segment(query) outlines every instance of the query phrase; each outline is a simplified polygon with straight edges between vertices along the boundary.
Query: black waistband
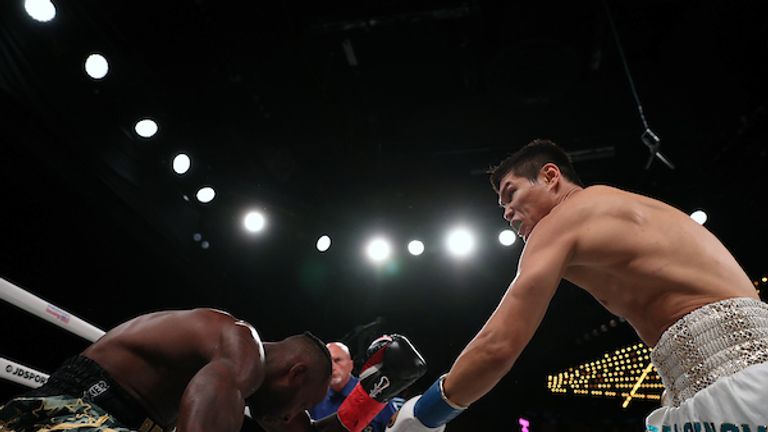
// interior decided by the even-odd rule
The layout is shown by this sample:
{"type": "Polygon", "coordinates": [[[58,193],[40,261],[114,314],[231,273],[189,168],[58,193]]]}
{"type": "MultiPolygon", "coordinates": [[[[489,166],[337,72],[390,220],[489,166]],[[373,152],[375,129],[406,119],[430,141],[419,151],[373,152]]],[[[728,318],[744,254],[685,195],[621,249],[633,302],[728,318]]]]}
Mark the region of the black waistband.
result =
{"type": "Polygon", "coordinates": [[[172,426],[159,424],[150,417],[139,403],[124,389],[114,381],[108,373],[92,359],[82,356],[75,356],[68,359],[52,374],[45,385],[26,394],[34,397],[45,396],[66,395],[83,398],[97,405],[127,427],[144,432],[148,431],[159,432],[172,429],[172,426]]]}

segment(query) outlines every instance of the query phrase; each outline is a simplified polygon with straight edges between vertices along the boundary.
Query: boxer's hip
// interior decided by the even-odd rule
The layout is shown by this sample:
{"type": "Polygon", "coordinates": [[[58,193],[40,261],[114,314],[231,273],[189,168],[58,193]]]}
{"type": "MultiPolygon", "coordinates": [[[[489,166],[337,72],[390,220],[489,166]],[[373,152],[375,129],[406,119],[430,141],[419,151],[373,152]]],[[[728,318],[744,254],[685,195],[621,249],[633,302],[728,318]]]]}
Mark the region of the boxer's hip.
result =
{"type": "Polygon", "coordinates": [[[726,377],[722,377],[715,382],[684,401],[679,406],[664,406],[651,413],[646,420],[646,432],[768,432],[768,409],[766,403],[768,399],[768,362],[748,367],[726,377]]]}
{"type": "Polygon", "coordinates": [[[670,405],[677,406],[700,391],[715,383],[718,379],[732,375],[753,365],[768,362],[768,305],[752,298],[733,298],[702,306],[684,316],[665,331],[651,354],[651,359],[664,384],[670,405]]]}
{"type": "MultiPolygon", "coordinates": [[[[171,430],[170,425],[161,425],[150,418],[141,405],[106,372],[98,363],[84,356],[76,356],[67,360],[53,373],[42,387],[29,391],[22,396],[11,401],[19,413],[37,406],[41,419],[46,416],[56,421],[65,421],[67,415],[77,416],[86,410],[84,417],[98,419],[107,414],[108,423],[116,426],[123,425],[131,430],[156,431],[171,430]],[[75,411],[71,413],[65,412],[70,408],[75,411]]],[[[6,409],[12,404],[8,403],[6,409]]]]}

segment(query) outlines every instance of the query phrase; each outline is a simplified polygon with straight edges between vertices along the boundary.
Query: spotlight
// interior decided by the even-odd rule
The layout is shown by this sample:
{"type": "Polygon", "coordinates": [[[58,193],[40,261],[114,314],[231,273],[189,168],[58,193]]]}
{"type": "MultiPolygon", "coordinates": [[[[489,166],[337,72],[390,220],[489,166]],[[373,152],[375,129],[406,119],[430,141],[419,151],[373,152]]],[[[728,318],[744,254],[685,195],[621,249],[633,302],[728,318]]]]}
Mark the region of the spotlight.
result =
{"type": "Polygon", "coordinates": [[[446,246],[450,253],[458,257],[467,257],[474,249],[475,243],[474,238],[470,231],[465,228],[456,228],[450,232],[446,238],[446,246]]]}
{"type": "Polygon", "coordinates": [[[371,260],[375,262],[379,262],[383,261],[389,257],[391,251],[390,244],[385,240],[381,238],[377,238],[370,241],[366,249],[367,254],[371,260]]]}
{"type": "Polygon", "coordinates": [[[412,240],[412,241],[408,243],[408,252],[415,256],[421,255],[424,251],[425,248],[423,243],[421,241],[417,240],[412,240]]]}
{"type": "Polygon", "coordinates": [[[509,246],[515,243],[517,236],[512,230],[505,229],[499,234],[498,238],[501,244],[505,246],[509,246]]]}
{"type": "Polygon", "coordinates": [[[152,120],[147,118],[148,119],[143,119],[137,122],[134,129],[136,133],[140,136],[144,138],[149,138],[155,135],[158,130],[158,126],[156,122],[152,120]]]}
{"type": "Polygon", "coordinates": [[[25,0],[24,5],[25,9],[29,16],[35,20],[41,22],[47,22],[53,19],[56,15],[56,9],[53,3],[49,0],[25,0]]]}
{"type": "Polygon", "coordinates": [[[320,252],[324,252],[328,250],[330,248],[331,244],[331,240],[329,236],[327,235],[323,235],[317,240],[316,247],[320,252]]]}
{"type": "Polygon", "coordinates": [[[214,199],[215,195],[215,190],[210,187],[204,187],[199,189],[196,195],[197,199],[202,203],[208,203],[214,199]]]}
{"type": "Polygon", "coordinates": [[[173,169],[175,173],[181,175],[186,173],[189,169],[191,165],[191,160],[188,155],[184,154],[185,153],[180,153],[174,157],[173,162],[173,169]]]}
{"type": "Polygon", "coordinates": [[[690,216],[693,220],[702,225],[706,222],[708,218],[707,214],[703,211],[702,210],[698,210],[693,212],[690,216]]]}
{"type": "Polygon", "coordinates": [[[88,56],[85,62],[85,69],[87,74],[92,78],[96,80],[102,79],[107,75],[109,68],[108,62],[105,57],[97,53],[95,53],[88,56]]]}
{"type": "Polygon", "coordinates": [[[264,217],[260,212],[252,211],[247,214],[244,219],[244,225],[247,230],[251,232],[259,232],[264,228],[266,221],[264,217]]]}

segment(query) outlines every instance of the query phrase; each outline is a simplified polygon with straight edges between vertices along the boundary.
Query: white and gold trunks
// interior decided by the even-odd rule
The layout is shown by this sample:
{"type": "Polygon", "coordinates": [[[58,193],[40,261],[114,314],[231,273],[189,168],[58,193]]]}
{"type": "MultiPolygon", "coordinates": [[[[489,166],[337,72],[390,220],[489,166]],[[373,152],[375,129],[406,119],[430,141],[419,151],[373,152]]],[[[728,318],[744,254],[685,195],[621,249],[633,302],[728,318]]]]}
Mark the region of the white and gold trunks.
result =
{"type": "Polygon", "coordinates": [[[732,298],[703,306],[687,314],[666,330],[651,353],[651,359],[661,378],[667,392],[665,406],[653,412],[647,419],[647,431],[685,430],[689,426],[692,431],[725,430],[746,430],[766,432],[768,420],[768,305],[753,298],[732,298]]]}

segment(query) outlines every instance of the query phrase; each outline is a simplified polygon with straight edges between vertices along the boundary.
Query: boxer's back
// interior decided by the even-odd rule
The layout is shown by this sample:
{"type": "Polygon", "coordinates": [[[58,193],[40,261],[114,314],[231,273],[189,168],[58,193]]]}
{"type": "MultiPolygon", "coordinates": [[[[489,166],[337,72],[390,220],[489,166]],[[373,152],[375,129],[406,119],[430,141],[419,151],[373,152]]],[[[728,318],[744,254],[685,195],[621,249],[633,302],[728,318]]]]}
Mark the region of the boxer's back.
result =
{"type": "Polygon", "coordinates": [[[208,362],[217,346],[223,329],[234,324],[235,320],[228,314],[208,309],[196,309],[187,311],[167,311],[143,315],[117,326],[84,351],[83,355],[96,361],[124,388],[136,398],[156,419],[171,423],[175,418],[181,396],[191,378],[208,362]]]}
{"type": "Polygon", "coordinates": [[[654,345],[663,331],[683,315],[705,304],[726,298],[739,296],[758,298],[749,279],[733,257],[715,236],[684,213],[657,200],[604,186],[595,186],[583,190],[553,209],[551,215],[554,223],[543,224],[551,228],[557,226],[564,230],[575,229],[575,247],[571,262],[567,268],[564,277],[588,291],[611,311],[627,319],[646,343],[654,345]]]}

